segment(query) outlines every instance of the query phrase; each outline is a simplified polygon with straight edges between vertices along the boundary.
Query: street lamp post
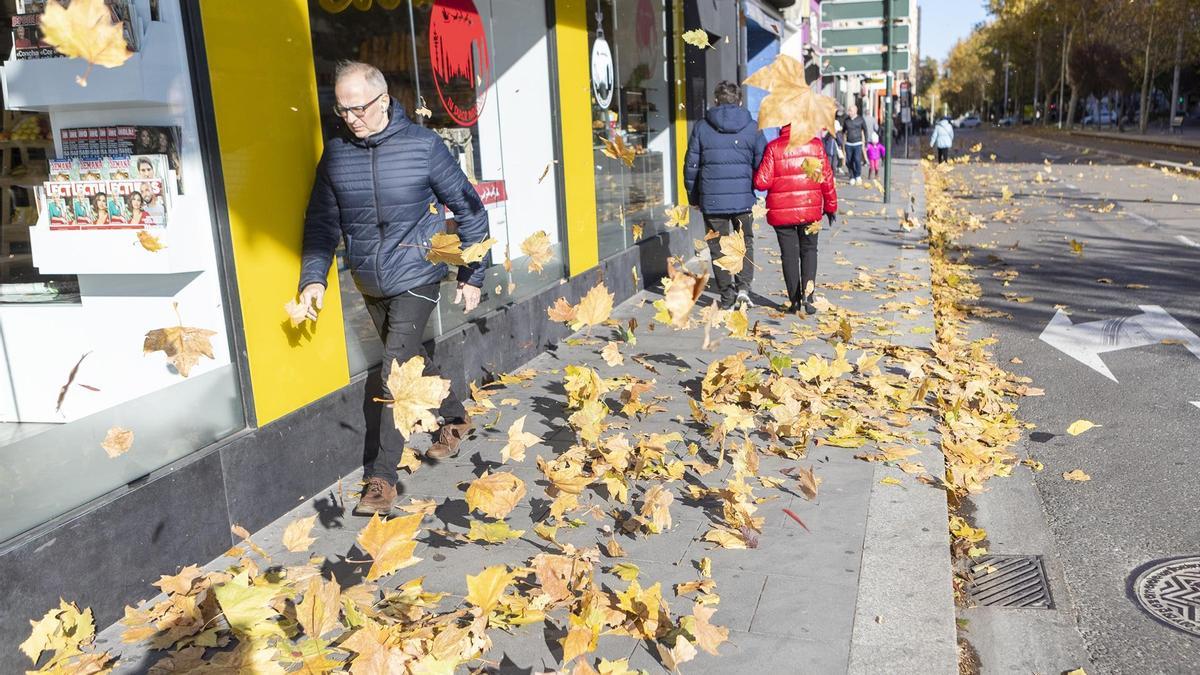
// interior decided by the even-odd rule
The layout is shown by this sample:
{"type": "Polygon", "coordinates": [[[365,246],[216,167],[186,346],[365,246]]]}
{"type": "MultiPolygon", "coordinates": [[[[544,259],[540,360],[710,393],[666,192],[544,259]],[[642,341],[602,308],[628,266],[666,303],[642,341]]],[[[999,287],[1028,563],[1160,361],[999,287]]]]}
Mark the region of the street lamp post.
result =
{"type": "Polygon", "coordinates": [[[892,60],[892,0],[884,0],[884,61],[886,90],[885,95],[885,132],[884,177],[883,203],[890,203],[891,182],[892,136],[893,125],[892,120],[892,93],[893,83],[892,60]]]}

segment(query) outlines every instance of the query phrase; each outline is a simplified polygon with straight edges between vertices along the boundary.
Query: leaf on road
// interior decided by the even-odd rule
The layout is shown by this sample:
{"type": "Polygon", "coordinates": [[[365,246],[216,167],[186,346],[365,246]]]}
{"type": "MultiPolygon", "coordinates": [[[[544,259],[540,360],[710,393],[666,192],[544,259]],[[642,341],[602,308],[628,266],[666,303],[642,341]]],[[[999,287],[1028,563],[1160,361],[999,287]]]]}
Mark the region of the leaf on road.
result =
{"type": "Polygon", "coordinates": [[[807,500],[812,501],[817,497],[818,489],[822,479],[815,476],[815,467],[811,466],[807,468],[798,465],[782,470],[782,473],[796,479],[800,490],[802,494],[807,500]]]}
{"type": "Polygon", "coordinates": [[[134,438],[134,432],[128,429],[116,426],[109,429],[104,439],[101,444],[102,448],[110,458],[114,458],[124,454],[130,449],[134,438]]]}
{"type": "Polygon", "coordinates": [[[318,575],[310,578],[304,590],[303,600],[296,607],[297,620],[307,636],[316,639],[341,626],[339,621],[341,590],[339,584],[334,580],[326,581],[318,575]]]}
{"type": "Polygon", "coordinates": [[[527,417],[523,415],[510,425],[507,433],[508,441],[501,451],[501,460],[503,464],[510,460],[521,461],[525,460],[525,453],[527,449],[541,440],[537,435],[524,431],[523,427],[527,417]]]}
{"type": "Polygon", "coordinates": [[[677,636],[675,645],[669,648],[659,641],[655,643],[661,660],[664,666],[673,673],[678,673],[680,664],[693,660],[698,653],[694,646],[685,637],[677,636]]]}
{"type": "Polygon", "coordinates": [[[1079,469],[1076,469],[1062,474],[1064,479],[1070,481],[1077,481],[1081,482],[1090,481],[1091,479],[1090,475],[1079,469]]]}
{"type": "Polygon", "coordinates": [[[425,358],[419,355],[411,358],[402,365],[397,360],[393,360],[386,384],[392,396],[390,403],[396,428],[406,440],[415,431],[433,431],[439,426],[433,411],[438,410],[443,400],[450,394],[450,381],[436,376],[424,376],[425,358]]]}
{"type": "Polygon", "coordinates": [[[489,517],[500,520],[508,515],[525,495],[526,491],[524,482],[512,473],[503,472],[499,473],[487,473],[472,482],[468,488],[465,497],[469,508],[480,512],[489,517]]]}
{"type": "Polygon", "coordinates": [[[617,342],[609,341],[601,351],[600,354],[606,364],[612,367],[623,365],[624,359],[619,350],[617,342]]]}
{"type": "Polygon", "coordinates": [[[315,524],[317,515],[299,518],[288,524],[282,536],[282,543],[289,552],[297,552],[306,551],[316,540],[310,536],[311,531],[315,524]]]}
{"type": "Polygon", "coordinates": [[[524,534],[525,530],[513,530],[505,521],[485,522],[471,519],[469,531],[466,536],[470,541],[481,541],[496,544],[518,538],[524,534]]]}
{"type": "Polygon", "coordinates": [[[466,577],[468,591],[465,600],[478,608],[485,617],[496,605],[514,576],[505,565],[495,565],[487,568],[477,575],[466,577]]]}
{"type": "Polygon", "coordinates": [[[400,569],[417,563],[421,560],[412,556],[417,542],[414,540],[424,515],[419,512],[411,515],[385,520],[374,514],[366,527],[358,533],[356,540],[358,546],[372,557],[373,561],[366,578],[369,582],[391,574],[400,569]]]}
{"type": "Polygon", "coordinates": [[[640,572],[640,568],[636,564],[624,562],[616,564],[612,567],[611,572],[625,582],[630,582],[637,578],[640,572]]]}
{"type": "Polygon", "coordinates": [[[1084,419],[1080,419],[1072,423],[1067,429],[1068,433],[1073,436],[1077,436],[1095,427],[1099,426],[1090,421],[1084,419]]]}

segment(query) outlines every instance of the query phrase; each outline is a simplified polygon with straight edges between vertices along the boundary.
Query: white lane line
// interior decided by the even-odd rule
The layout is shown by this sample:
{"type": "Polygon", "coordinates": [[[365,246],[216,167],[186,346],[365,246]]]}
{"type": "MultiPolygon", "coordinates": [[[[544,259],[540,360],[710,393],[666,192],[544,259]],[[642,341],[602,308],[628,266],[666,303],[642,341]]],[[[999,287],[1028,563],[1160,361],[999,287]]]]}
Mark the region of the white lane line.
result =
{"type": "Polygon", "coordinates": [[[1198,408],[1200,408],[1200,401],[1192,401],[1190,403],[1198,408]]]}
{"type": "Polygon", "coordinates": [[[1177,235],[1177,239],[1186,245],[1197,248],[1200,248],[1200,244],[1186,236],[1182,235],[1177,235]]]}
{"type": "Polygon", "coordinates": [[[1157,228],[1162,226],[1157,222],[1147,218],[1133,211],[1125,210],[1125,213],[1137,220],[1148,227],[1157,228]]]}

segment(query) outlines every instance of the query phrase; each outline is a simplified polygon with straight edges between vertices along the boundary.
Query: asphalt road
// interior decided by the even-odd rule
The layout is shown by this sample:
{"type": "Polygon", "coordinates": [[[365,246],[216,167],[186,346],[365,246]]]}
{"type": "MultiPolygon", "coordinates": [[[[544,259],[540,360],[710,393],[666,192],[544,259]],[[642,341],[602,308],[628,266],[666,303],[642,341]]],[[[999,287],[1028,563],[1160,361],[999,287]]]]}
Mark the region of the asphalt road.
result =
{"type": "MultiPolygon", "coordinates": [[[[1031,377],[1046,395],[1022,400],[1019,416],[1037,427],[1026,433],[1017,451],[1043,462],[1045,469],[1031,477],[1043,516],[1027,524],[1031,533],[1048,528],[1052,558],[1061,571],[1069,597],[1059,600],[1072,611],[1092,664],[1088,673],[1200,673],[1200,638],[1158,623],[1139,608],[1130,587],[1136,569],[1153,561],[1178,556],[1200,556],[1200,442],[1200,359],[1186,348],[1187,331],[1200,335],[1200,179],[1136,165],[1137,161],[1007,131],[984,130],[959,133],[959,145],[984,144],[978,161],[954,169],[965,186],[956,194],[987,226],[967,236],[984,293],[983,306],[1007,313],[1011,318],[981,318],[975,333],[996,336],[995,356],[1008,370],[1031,377]],[[1116,381],[1039,338],[1060,307],[1070,314],[1061,324],[1128,318],[1102,326],[1093,335],[1111,350],[1098,357],[1116,381]],[[1187,329],[1162,343],[1160,327],[1152,343],[1118,348],[1136,341],[1136,325],[1145,307],[1160,307],[1187,329]],[[1067,427],[1080,418],[1101,425],[1075,437],[1067,434],[1067,427]],[[1063,474],[1078,468],[1092,477],[1088,482],[1064,481],[1063,474]],[[1073,251],[1070,240],[1082,243],[1082,256],[1073,251]]],[[[1191,600],[1200,620],[1199,587],[1191,600]]],[[[1001,546],[1019,550],[1021,542],[1008,539],[1001,546]]],[[[1062,671],[1086,664],[1061,663],[1062,671]]],[[[1137,159],[1154,159],[1152,148],[1137,159]]],[[[1170,161],[1188,161],[1171,152],[1170,161]]],[[[992,553],[1023,552],[992,548],[992,553]]]]}

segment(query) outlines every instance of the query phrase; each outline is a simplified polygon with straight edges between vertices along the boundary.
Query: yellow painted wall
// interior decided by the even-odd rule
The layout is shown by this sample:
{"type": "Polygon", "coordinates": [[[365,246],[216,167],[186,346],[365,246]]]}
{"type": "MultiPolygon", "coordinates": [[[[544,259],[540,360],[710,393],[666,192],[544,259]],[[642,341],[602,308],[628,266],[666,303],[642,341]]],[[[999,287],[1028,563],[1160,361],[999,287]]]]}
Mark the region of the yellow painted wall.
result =
{"type": "Polygon", "coordinates": [[[675,99],[674,122],[676,169],[676,204],[688,204],[688,199],[684,179],[685,155],[689,138],[687,122],[685,75],[685,64],[684,60],[685,46],[681,36],[685,29],[684,24],[683,1],[673,2],[672,33],[674,54],[673,65],[675,99]]]}
{"type": "Polygon", "coordinates": [[[586,4],[584,0],[555,0],[555,6],[558,80],[564,186],[569,272],[573,276],[598,265],[598,233],[597,229],[595,173],[591,128],[592,124],[590,58],[590,47],[587,29],[586,4]]]}
{"type": "Polygon", "coordinates": [[[316,330],[300,335],[291,330],[282,306],[296,294],[305,207],[322,146],[308,13],[307,0],[278,0],[262,1],[202,0],[201,11],[240,302],[245,332],[255,413],[261,426],[348,384],[348,367],[338,278],[332,273],[316,330]]]}

